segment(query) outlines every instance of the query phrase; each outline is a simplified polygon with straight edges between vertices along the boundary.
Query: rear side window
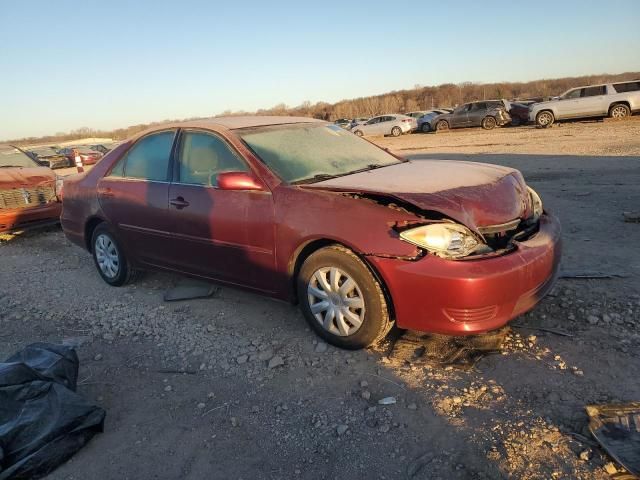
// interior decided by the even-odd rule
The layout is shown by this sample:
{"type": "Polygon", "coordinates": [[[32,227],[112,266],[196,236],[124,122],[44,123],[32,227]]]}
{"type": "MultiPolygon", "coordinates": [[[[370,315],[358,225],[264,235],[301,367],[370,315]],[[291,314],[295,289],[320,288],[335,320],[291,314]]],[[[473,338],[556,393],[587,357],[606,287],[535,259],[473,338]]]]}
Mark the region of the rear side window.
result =
{"type": "Polygon", "coordinates": [[[120,176],[155,181],[167,181],[168,177],[168,169],[175,132],[172,130],[149,135],[138,141],[125,155],[112,170],[110,176],[120,176]]]}
{"type": "Polygon", "coordinates": [[[589,97],[594,96],[605,95],[606,93],[606,86],[602,85],[603,86],[588,87],[583,89],[583,97],[589,97]]]}
{"type": "Polygon", "coordinates": [[[222,172],[239,171],[247,171],[247,166],[231,149],[224,140],[215,135],[202,132],[188,132],[183,135],[181,142],[179,161],[179,182],[196,185],[213,186],[217,185],[217,175],[222,172]]]}
{"type": "Polygon", "coordinates": [[[637,82],[626,82],[617,84],[613,84],[613,86],[616,92],[621,93],[635,91],[639,91],[640,89],[640,81],[635,81],[637,82]]]}

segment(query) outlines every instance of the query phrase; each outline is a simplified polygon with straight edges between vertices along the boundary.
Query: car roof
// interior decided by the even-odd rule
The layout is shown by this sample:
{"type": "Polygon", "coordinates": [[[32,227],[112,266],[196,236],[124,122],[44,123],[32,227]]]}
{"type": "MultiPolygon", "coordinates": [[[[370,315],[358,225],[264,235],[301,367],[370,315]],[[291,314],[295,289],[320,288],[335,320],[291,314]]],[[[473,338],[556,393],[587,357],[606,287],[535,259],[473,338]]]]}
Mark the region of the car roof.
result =
{"type": "Polygon", "coordinates": [[[282,116],[222,116],[207,119],[173,122],[154,126],[135,136],[139,137],[151,132],[173,128],[187,128],[218,129],[220,128],[232,130],[265,126],[296,124],[307,123],[319,123],[323,124],[328,122],[308,117],[282,116]]]}

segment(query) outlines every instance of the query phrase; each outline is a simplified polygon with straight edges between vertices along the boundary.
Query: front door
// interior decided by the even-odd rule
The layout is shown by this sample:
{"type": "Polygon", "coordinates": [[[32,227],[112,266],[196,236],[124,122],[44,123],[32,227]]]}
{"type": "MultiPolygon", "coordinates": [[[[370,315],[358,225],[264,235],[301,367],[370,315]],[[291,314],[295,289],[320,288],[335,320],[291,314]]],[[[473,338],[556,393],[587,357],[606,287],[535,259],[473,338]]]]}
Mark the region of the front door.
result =
{"type": "Polygon", "coordinates": [[[110,224],[115,228],[125,250],[136,259],[141,262],[155,265],[164,263],[171,250],[171,240],[168,234],[167,211],[168,213],[169,170],[171,153],[176,131],[168,130],[146,136],[137,141],[112,169],[110,173],[98,182],[97,191],[100,206],[110,224]]]}
{"type": "Polygon", "coordinates": [[[464,127],[468,125],[468,118],[467,120],[468,111],[471,105],[470,104],[466,104],[456,108],[453,112],[450,118],[451,122],[451,128],[457,128],[464,127]]]}
{"type": "Polygon", "coordinates": [[[268,191],[235,191],[218,189],[216,178],[219,173],[233,171],[250,171],[249,167],[237,152],[220,136],[214,133],[195,130],[185,130],[180,135],[173,181],[169,188],[169,220],[176,245],[173,254],[175,267],[186,272],[235,284],[247,286],[267,292],[274,291],[276,284],[272,194],[268,191]]]}

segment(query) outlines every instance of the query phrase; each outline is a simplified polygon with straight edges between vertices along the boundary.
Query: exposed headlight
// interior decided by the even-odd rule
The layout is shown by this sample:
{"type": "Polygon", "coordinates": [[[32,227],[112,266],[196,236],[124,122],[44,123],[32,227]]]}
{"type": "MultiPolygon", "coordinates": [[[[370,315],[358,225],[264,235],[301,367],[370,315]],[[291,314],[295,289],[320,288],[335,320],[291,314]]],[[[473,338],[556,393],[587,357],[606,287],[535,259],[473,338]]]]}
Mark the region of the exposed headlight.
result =
{"type": "Polygon", "coordinates": [[[467,256],[473,252],[481,243],[469,229],[461,225],[452,223],[437,223],[406,230],[400,233],[401,238],[443,258],[459,258],[467,256]]]}
{"type": "Polygon", "coordinates": [[[527,187],[529,192],[533,213],[533,220],[536,221],[542,216],[543,212],[543,206],[542,201],[540,197],[531,187],[527,187]]]}

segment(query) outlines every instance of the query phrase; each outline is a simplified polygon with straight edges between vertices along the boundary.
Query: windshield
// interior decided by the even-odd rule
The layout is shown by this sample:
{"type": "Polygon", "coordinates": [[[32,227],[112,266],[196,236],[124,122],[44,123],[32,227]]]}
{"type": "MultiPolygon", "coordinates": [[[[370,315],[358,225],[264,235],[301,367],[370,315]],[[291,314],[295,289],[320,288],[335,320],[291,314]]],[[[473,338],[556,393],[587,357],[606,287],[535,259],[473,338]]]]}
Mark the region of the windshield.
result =
{"type": "Polygon", "coordinates": [[[286,182],[291,183],[317,178],[343,175],[358,170],[399,163],[402,162],[383,150],[347,131],[333,125],[299,124],[256,128],[238,131],[239,135],[265,164],[286,182]]]}
{"type": "Polygon", "coordinates": [[[14,148],[0,148],[0,168],[5,167],[33,167],[38,165],[33,161],[25,154],[19,150],[14,148]]]}

